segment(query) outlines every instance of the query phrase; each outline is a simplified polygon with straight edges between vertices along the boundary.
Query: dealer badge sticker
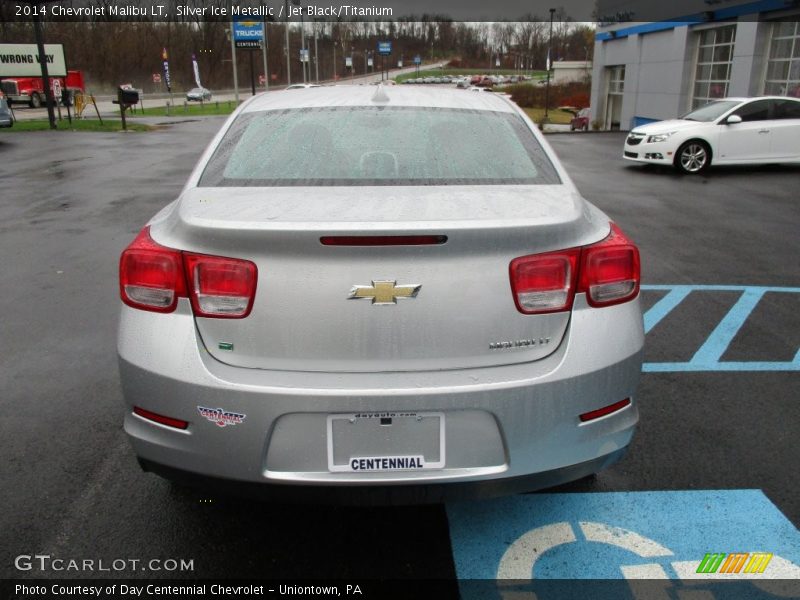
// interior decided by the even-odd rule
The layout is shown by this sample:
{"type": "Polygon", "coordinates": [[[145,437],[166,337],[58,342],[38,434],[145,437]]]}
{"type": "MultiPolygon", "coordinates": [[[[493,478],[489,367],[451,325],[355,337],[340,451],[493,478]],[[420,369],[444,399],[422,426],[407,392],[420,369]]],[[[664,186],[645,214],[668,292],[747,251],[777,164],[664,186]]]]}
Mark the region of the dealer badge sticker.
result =
{"type": "Polygon", "coordinates": [[[198,406],[198,410],[201,415],[211,422],[214,423],[220,427],[225,427],[229,425],[234,425],[241,424],[247,415],[238,413],[225,411],[224,409],[220,408],[215,409],[198,406]]]}

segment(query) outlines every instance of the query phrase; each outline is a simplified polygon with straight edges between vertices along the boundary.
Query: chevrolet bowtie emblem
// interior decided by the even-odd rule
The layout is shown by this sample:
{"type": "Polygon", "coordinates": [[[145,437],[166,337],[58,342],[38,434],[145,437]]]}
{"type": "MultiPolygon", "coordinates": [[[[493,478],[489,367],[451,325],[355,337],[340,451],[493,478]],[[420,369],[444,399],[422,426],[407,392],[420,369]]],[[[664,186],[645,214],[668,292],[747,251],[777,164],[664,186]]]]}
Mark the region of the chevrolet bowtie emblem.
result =
{"type": "Polygon", "coordinates": [[[415,298],[419,291],[422,285],[413,284],[409,285],[396,285],[396,281],[372,281],[372,286],[364,286],[356,285],[351,288],[348,299],[372,299],[372,304],[381,305],[385,305],[396,304],[396,298],[415,298]]]}

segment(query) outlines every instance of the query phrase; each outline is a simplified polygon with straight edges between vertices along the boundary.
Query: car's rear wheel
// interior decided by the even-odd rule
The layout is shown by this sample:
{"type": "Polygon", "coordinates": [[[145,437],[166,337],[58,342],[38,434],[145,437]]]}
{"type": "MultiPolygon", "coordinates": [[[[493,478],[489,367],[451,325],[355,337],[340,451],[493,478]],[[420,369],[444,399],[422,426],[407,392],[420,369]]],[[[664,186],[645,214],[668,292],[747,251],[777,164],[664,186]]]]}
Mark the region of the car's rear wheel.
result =
{"type": "Polygon", "coordinates": [[[711,163],[711,152],[708,144],[700,140],[690,140],[681,145],[676,154],[675,163],[676,168],[685,173],[690,174],[696,174],[701,172],[708,168],[711,163]]]}

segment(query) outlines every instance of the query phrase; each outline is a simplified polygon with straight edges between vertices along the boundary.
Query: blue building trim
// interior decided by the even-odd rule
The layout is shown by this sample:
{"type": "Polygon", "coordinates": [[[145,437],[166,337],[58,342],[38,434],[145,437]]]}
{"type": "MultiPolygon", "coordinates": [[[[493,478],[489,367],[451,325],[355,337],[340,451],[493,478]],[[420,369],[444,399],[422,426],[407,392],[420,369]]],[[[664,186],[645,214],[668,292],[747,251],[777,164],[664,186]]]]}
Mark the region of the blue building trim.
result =
{"type": "Polygon", "coordinates": [[[595,37],[596,41],[605,41],[622,38],[637,34],[643,34],[674,29],[678,27],[710,22],[726,20],[748,15],[753,15],[766,12],[790,9],[792,4],[784,0],[758,0],[758,1],[706,12],[696,13],[680,17],[674,20],[644,23],[627,27],[612,31],[597,33],[595,37]]]}

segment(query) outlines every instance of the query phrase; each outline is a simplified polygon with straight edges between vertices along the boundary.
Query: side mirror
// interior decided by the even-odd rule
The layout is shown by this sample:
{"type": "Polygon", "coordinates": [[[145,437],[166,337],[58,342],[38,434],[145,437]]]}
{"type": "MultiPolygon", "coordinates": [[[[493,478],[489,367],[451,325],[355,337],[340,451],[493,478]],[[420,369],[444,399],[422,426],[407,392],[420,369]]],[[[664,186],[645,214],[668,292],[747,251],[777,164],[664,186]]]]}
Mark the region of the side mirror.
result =
{"type": "Polygon", "coordinates": [[[725,120],[725,124],[730,125],[740,123],[742,122],[742,118],[738,115],[731,115],[725,120]]]}

